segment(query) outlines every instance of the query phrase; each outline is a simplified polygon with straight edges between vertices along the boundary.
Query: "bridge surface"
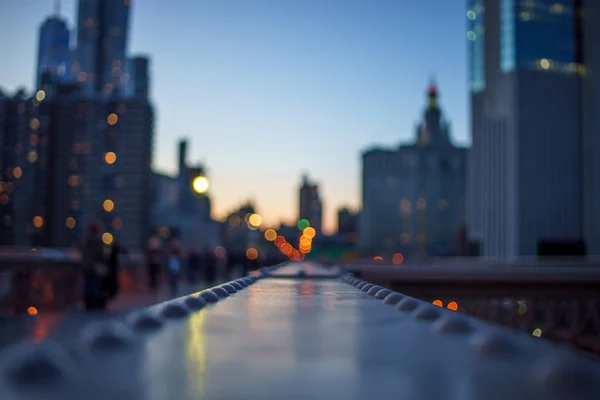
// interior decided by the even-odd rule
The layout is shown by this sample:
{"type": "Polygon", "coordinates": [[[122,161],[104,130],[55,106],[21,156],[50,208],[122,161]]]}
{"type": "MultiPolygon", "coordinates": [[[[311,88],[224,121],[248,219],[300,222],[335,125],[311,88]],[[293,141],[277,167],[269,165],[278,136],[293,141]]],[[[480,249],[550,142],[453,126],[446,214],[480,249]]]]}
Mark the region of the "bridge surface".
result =
{"type": "Polygon", "coordinates": [[[23,343],[10,345],[0,356],[0,399],[42,398],[47,399],[281,399],[342,399],[386,398],[463,400],[490,399],[597,400],[600,396],[600,365],[596,359],[586,357],[551,342],[497,326],[373,285],[334,269],[324,269],[310,263],[289,265],[278,270],[263,269],[260,274],[159,304],[141,311],[103,315],[77,314],[65,317],[56,328],[39,343],[23,343]]]}

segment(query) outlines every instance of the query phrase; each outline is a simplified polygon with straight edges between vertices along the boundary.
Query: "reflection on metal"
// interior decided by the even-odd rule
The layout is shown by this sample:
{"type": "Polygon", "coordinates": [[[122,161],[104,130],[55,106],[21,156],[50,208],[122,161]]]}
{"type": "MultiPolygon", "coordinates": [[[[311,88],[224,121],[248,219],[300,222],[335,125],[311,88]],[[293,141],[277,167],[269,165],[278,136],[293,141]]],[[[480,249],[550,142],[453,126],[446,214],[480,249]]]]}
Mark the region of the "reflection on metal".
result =
{"type": "MultiPolygon", "coordinates": [[[[217,302],[204,304],[200,311],[187,308],[187,296],[149,307],[144,312],[163,322],[151,330],[137,330],[136,319],[125,315],[72,315],[62,319],[58,330],[49,332],[46,341],[37,345],[7,346],[0,355],[0,399],[36,398],[42,392],[44,399],[180,399],[281,398],[322,399],[407,398],[456,400],[508,398],[512,399],[595,400],[600,398],[600,364],[597,359],[583,356],[566,348],[558,348],[545,339],[546,329],[538,325],[542,338],[531,339],[531,332],[521,334],[382,287],[347,274],[338,279],[285,278],[270,279],[268,272],[230,282],[229,296],[219,298],[214,287],[193,298],[215,297],[217,302]],[[185,308],[186,314],[177,318],[167,317],[166,309],[185,308]],[[323,306],[330,298],[336,304],[334,309],[323,306]],[[311,309],[310,313],[303,312],[303,303],[311,309]]],[[[525,297],[515,301],[513,310],[526,303],[530,311],[535,308],[525,297]]],[[[512,307],[503,296],[497,300],[497,307],[506,310],[512,307]]],[[[461,298],[452,298],[461,308],[468,307],[461,298]]],[[[439,295],[440,302],[447,304],[451,301],[439,295]]]]}
{"type": "Polygon", "coordinates": [[[204,327],[206,315],[206,310],[202,310],[189,317],[188,327],[187,348],[186,355],[188,370],[188,377],[190,384],[191,394],[193,398],[202,398],[204,390],[204,377],[207,367],[207,357],[206,353],[207,351],[204,327]]]}

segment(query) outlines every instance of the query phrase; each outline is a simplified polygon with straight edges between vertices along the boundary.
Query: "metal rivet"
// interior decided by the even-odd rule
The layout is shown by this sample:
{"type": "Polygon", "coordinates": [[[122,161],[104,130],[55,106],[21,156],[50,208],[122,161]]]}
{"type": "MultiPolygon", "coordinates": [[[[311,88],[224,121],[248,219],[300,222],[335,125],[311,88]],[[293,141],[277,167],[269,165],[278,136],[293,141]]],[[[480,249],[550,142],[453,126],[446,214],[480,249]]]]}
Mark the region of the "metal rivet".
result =
{"type": "Polygon", "coordinates": [[[368,284],[368,282],[362,281],[361,281],[355,286],[359,289],[361,289],[368,284]]]}
{"type": "Polygon", "coordinates": [[[361,288],[361,291],[365,292],[369,292],[367,291],[376,285],[369,283],[365,285],[361,288]]]}
{"type": "Polygon", "coordinates": [[[235,281],[231,282],[228,284],[232,286],[238,291],[243,290],[244,286],[242,286],[239,282],[235,281]]]}
{"type": "Polygon", "coordinates": [[[64,383],[75,373],[75,369],[68,357],[56,344],[50,342],[46,342],[38,346],[25,345],[21,345],[11,348],[8,354],[3,355],[2,362],[5,366],[7,383],[17,386],[30,388],[35,387],[44,387],[64,383]]]}
{"type": "Polygon", "coordinates": [[[186,317],[189,313],[189,309],[182,304],[177,302],[169,302],[162,308],[161,313],[163,317],[171,319],[182,318],[186,317]]]}
{"type": "Polygon", "coordinates": [[[206,301],[202,299],[199,295],[192,295],[185,298],[184,302],[185,304],[189,309],[194,310],[199,310],[206,306],[206,301]]]}
{"type": "Polygon", "coordinates": [[[572,356],[561,356],[559,357],[545,358],[534,364],[532,372],[532,381],[536,389],[543,393],[547,393],[547,397],[564,396],[564,398],[580,399],[597,398],[600,391],[600,369],[595,365],[590,365],[586,366],[583,361],[572,356]]]}
{"type": "Polygon", "coordinates": [[[389,294],[384,298],[384,304],[393,305],[395,305],[401,301],[406,296],[401,295],[400,293],[393,292],[389,294]]]}
{"type": "Polygon", "coordinates": [[[235,281],[241,285],[241,286],[245,288],[249,286],[247,282],[244,280],[240,278],[241,279],[239,279],[235,281]]]}
{"type": "Polygon", "coordinates": [[[423,320],[432,321],[438,319],[441,315],[440,311],[432,306],[427,305],[417,308],[414,312],[414,316],[416,319],[423,320]]]}
{"type": "Polygon", "coordinates": [[[89,324],[83,331],[82,336],[91,349],[95,351],[113,351],[122,350],[130,346],[135,342],[135,338],[131,330],[123,323],[115,321],[104,321],[89,324]]]}
{"type": "Polygon", "coordinates": [[[398,303],[396,308],[401,311],[413,311],[419,305],[418,301],[412,298],[404,298],[398,303]]]}
{"type": "Polygon", "coordinates": [[[433,328],[436,331],[443,333],[470,333],[473,329],[472,325],[464,318],[453,316],[450,317],[446,317],[439,320],[434,323],[433,328]]]}
{"type": "Polygon", "coordinates": [[[511,356],[517,354],[519,350],[518,346],[507,336],[501,335],[497,333],[486,332],[473,336],[470,343],[474,346],[477,353],[484,356],[511,356]]]}
{"type": "Polygon", "coordinates": [[[140,313],[132,314],[128,319],[129,324],[134,330],[139,331],[152,331],[156,330],[160,328],[164,325],[163,321],[156,316],[151,314],[147,312],[142,312],[140,313]]]}
{"type": "Polygon", "coordinates": [[[226,290],[229,294],[233,294],[237,292],[237,290],[230,284],[223,284],[221,287],[226,290]]]}
{"type": "Polygon", "coordinates": [[[224,298],[229,296],[229,293],[224,288],[220,287],[217,287],[212,289],[212,291],[220,298],[224,298]]]}
{"type": "Polygon", "coordinates": [[[215,303],[219,301],[219,296],[216,294],[211,290],[205,290],[200,293],[200,297],[208,303],[215,303]]]}
{"type": "Polygon", "coordinates": [[[379,299],[385,299],[388,295],[392,293],[392,291],[388,289],[380,289],[375,295],[376,298],[379,299]]]}
{"type": "Polygon", "coordinates": [[[374,296],[382,289],[384,289],[381,287],[376,285],[372,287],[367,291],[367,294],[374,296]]]}

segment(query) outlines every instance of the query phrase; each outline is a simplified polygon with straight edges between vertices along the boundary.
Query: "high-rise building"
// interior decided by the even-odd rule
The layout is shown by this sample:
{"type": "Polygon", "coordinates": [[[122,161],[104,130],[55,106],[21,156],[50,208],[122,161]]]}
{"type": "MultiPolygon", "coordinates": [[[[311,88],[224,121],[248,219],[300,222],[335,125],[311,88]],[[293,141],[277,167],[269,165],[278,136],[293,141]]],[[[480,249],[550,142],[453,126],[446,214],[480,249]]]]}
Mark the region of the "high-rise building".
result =
{"type": "Polygon", "coordinates": [[[132,77],[133,87],[133,95],[137,97],[149,97],[150,80],[149,73],[149,59],[146,57],[140,57],[142,56],[131,59],[130,68],[130,77],[132,77]]]}
{"type": "Polygon", "coordinates": [[[595,44],[599,9],[598,2],[578,0],[545,0],[527,1],[505,0],[470,0],[467,15],[470,25],[467,35],[470,42],[470,82],[472,106],[472,149],[470,157],[468,200],[468,236],[478,254],[488,257],[512,257],[542,255],[578,255],[587,252],[600,253],[600,207],[599,203],[600,165],[596,160],[600,154],[600,120],[597,114],[600,93],[598,79],[592,71],[600,67],[599,49],[595,44]]]}
{"type": "Polygon", "coordinates": [[[36,90],[41,89],[48,89],[43,86],[49,86],[55,83],[69,80],[71,72],[71,61],[70,38],[71,33],[65,20],[61,19],[57,14],[46,19],[40,28],[39,35],[38,52],[38,56],[36,72],[36,90]],[[46,73],[46,81],[42,80],[42,74],[46,73]]]}
{"type": "Polygon", "coordinates": [[[407,255],[425,253],[432,255],[455,255],[456,237],[464,221],[464,203],[466,179],[466,149],[453,144],[450,138],[449,123],[444,120],[438,104],[438,88],[432,83],[427,92],[428,104],[424,112],[423,122],[417,125],[415,143],[403,144],[395,149],[374,148],[363,153],[362,190],[362,207],[359,226],[359,247],[362,252],[369,255],[401,251],[407,255]]]}
{"type": "Polygon", "coordinates": [[[130,0],[79,0],[78,5],[77,28],[77,49],[75,53],[75,61],[72,67],[72,72],[79,82],[83,83],[86,94],[93,93],[103,93],[108,95],[125,92],[130,82],[130,78],[127,64],[128,24],[131,2],[130,0]]]}
{"type": "Polygon", "coordinates": [[[19,204],[14,197],[18,192],[18,182],[22,175],[22,169],[19,163],[19,157],[21,150],[19,143],[19,138],[24,136],[27,129],[27,109],[26,105],[27,99],[23,90],[13,95],[4,94],[0,92],[0,245],[13,245],[18,244],[19,228],[17,224],[17,214],[19,210],[19,204]]]}
{"type": "Polygon", "coordinates": [[[322,230],[322,202],[319,193],[319,188],[318,184],[310,182],[308,175],[304,174],[302,179],[302,183],[299,190],[299,213],[298,218],[299,220],[304,219],[308,221],[313,228],[320,234],[322,230]]]}

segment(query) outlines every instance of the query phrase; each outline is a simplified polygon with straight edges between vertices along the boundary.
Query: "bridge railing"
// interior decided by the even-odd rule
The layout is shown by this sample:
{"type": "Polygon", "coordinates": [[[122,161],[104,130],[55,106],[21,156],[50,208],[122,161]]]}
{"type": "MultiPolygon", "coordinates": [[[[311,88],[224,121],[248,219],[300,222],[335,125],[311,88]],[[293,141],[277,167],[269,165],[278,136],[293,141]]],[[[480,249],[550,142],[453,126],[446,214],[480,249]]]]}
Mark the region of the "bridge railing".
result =
{"type": "Polygon", "coordinates": [[[257,274],[127,314],[106,318],[87,314],[63,320],[63,327],[40,344],[25,343],[11,346],[0,355],[0,398],[17,399],[41,397],[48,399],[149,399],[156,398],[191,399],[235,398],[362,399],[366,398],[473,399],[596,400],[600,395],[600,365],[597,359],[583,356],[545,340],[486,323],[446,308],[442,308],[346,274],[327,272],[315,274],[315,266],[291,264],[278,270],[261,270],[257,274]]]}

